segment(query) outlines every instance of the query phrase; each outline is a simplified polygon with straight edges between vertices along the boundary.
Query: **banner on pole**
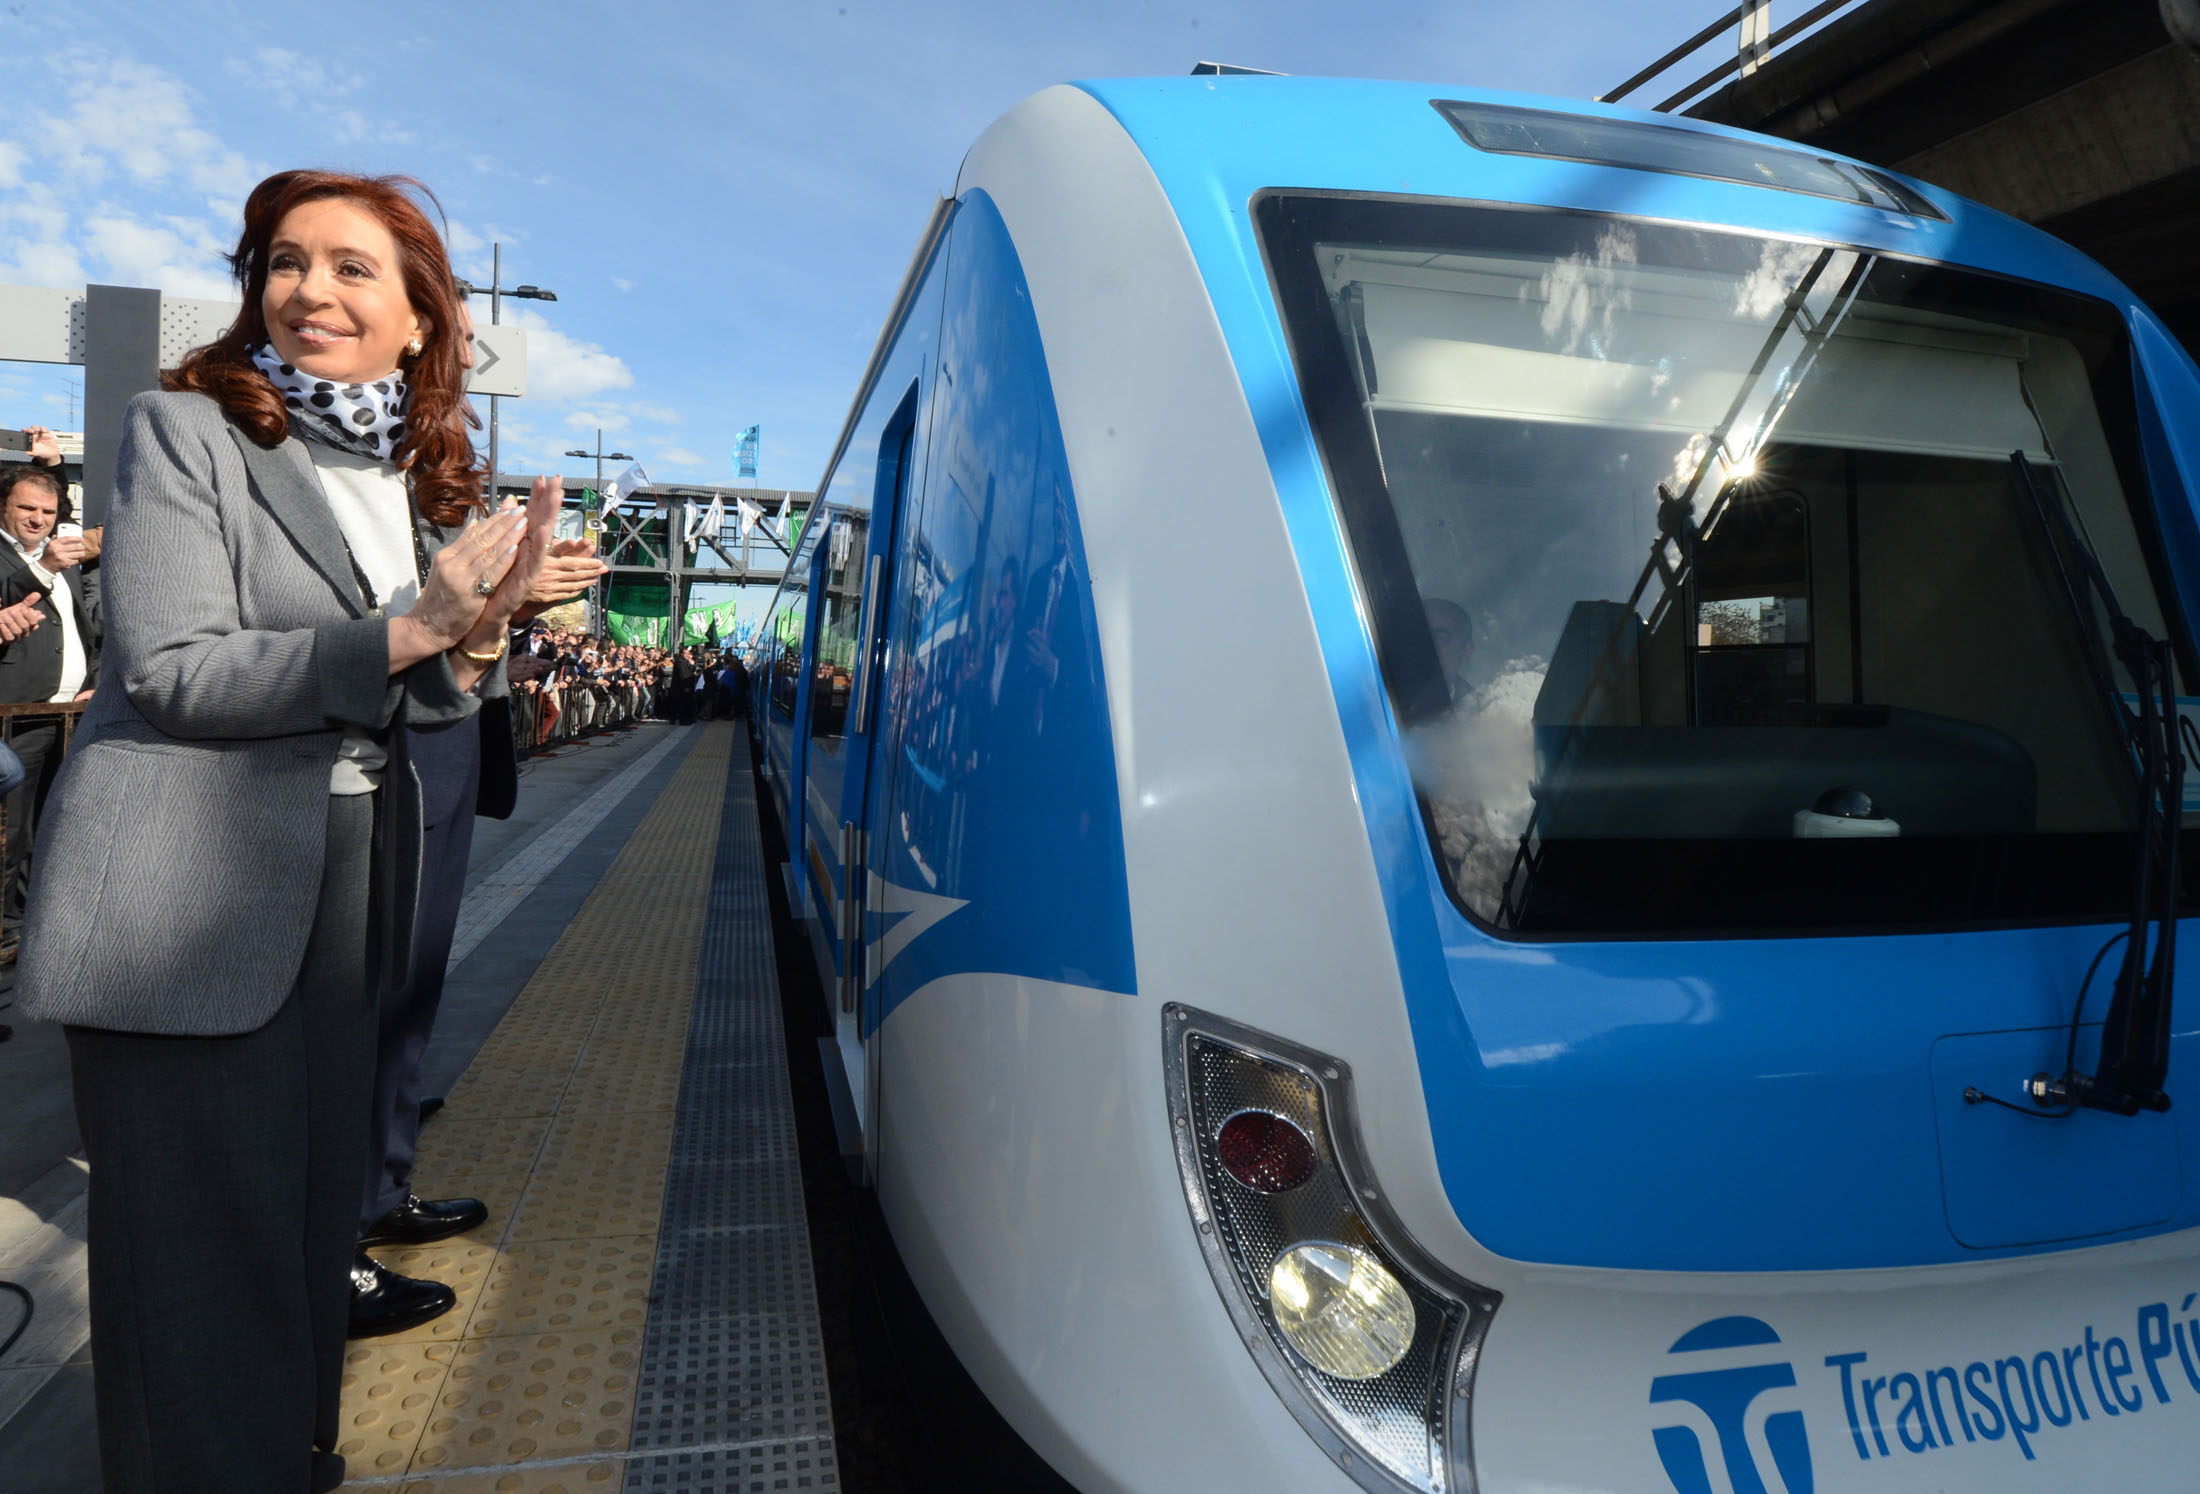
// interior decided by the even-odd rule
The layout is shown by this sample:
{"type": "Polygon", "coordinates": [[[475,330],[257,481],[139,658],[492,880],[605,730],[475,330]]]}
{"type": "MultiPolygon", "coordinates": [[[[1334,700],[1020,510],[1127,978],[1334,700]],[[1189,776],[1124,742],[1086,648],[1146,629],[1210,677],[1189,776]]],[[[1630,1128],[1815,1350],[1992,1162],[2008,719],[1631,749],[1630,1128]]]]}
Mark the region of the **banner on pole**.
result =
{"type": "Polygon", "coordinates": [[[758,454],[760,442],[760,425],[752,425],[741,433],[736,450],[737,480],[745,479],[754,482],[758,472],[758,454]]]}

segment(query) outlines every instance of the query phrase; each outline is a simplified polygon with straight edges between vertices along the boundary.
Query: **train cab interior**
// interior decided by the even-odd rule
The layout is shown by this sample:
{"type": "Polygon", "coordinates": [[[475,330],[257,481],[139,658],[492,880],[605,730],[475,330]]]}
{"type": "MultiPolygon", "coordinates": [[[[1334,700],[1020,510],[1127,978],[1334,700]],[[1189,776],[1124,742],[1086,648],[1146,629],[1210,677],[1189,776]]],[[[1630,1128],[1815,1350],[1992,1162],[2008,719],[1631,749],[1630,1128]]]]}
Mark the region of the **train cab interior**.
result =
{"type": "Polygon", "coordinates": [[[2130,353],[2114,310],[2061,292],[1890,256],[1578,214],[1321,202],[1272,221],[1270,244],[1304,368],[1324,370],[1358,416],[1324,431],[1357,561],[1392,635],[1380,648],[1438,858],[1458,905],[1483,926],[1538,935],[1694,933],[1940,926],[2113,915],[2124,905],[2138,796],[2110,693],[2137,698],[2112,644],[2113,612],[2178,645],[2135,425],[2130,353]],[[1442,657],[1436,635],[1403,637],[1426,608],[1454,608],[1471,619],[1466,657],[1442,657]],[[2090,564],[2107,583],[2100,596],[2070,582],[2090,564]]]}

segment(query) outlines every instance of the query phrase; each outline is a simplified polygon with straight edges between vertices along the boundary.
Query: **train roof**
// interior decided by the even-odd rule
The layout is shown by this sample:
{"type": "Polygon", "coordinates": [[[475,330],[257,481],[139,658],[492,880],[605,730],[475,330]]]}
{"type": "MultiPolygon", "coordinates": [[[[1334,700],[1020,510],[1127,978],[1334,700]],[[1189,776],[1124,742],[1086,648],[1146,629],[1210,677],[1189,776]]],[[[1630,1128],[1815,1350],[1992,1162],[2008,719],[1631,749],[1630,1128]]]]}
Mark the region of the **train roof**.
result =
{"type": "Polygon", "coordinates": [[[1848,157],[1704,121],[1611,105],[1446,84],[1323,78],[1203,75],[1079,81],[1126,130],[1149,160],[1200,252],[1200,220],[1225,207],[1242,231],[1249,200],[1269,189],[1451,199],[1586,211],[1839,242],[2062,285],[2130,307],[2137,298],[2094,260],[2034,227],[1938,187],[1848,157]],[[1831,162],[1889,185],[1877,201],[1843,201],[1790,186],[1717,179],[1686,169],[1619,164],[1601,146],[1628,141],[1678,143],[1686,154],[1717,156],[1738,145],[1762,161],[1831,162]],[[1476,147],[1449,104],[1500,119],[1569,118],[1584,124],[1597,149],[1574,155],[1476,147]]]}

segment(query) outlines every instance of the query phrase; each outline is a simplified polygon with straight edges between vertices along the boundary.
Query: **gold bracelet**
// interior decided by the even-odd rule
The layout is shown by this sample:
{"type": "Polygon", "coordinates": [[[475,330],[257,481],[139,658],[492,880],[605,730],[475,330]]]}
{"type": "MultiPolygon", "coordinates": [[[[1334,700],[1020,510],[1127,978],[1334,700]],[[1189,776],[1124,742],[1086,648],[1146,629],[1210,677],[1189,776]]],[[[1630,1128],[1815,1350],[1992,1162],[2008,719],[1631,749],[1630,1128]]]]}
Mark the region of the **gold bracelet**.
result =
{"type": "Polygon", "coordinates": [[[505,657],[509,647],[509,635],[500,638],[497,648],[493,652],[479,653],[465,648],[462,639],[457,649],[467,658],[481,664],[492,665],[505,657]]]}

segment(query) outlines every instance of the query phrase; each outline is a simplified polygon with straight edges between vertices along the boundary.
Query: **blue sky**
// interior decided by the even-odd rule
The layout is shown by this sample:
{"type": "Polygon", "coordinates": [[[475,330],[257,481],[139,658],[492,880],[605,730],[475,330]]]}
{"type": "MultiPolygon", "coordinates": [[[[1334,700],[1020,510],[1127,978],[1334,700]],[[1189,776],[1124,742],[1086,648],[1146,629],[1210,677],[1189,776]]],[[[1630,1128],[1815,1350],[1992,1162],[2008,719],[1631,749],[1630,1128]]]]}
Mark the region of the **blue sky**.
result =
{"type": "MultiPolygon", "coordinates": [[[[491,240],[504,243],[505,280],[554,288],[558,304],[517,309],[531,336],[531,395],[502,403],[504,470],[589,471],[558,453],[591,443],[597,426],[661,481],[732,482],[731,448],[742,426],[763,425],[762,485],[802,489],[815,483],[933,197],[950,186],[965,149],[993,118],[1038,89],[1073,78],[1181,73],[1205,57],[1293,72],[1404,78],[1592,97],[1716,17],[1720,0],[1536,0],[1532,3],[1311,3],[1307,0],[1101,0],[1088,4],[847,0],[767,5],[503,3],[270,6],[221,3],[114,4],[0,0],[12,58],[0,123],[0,284],[149,284],[179,295],[231,295],[218,255],[233,243],[242,197],[268,171],[303,165],[418,175],[443,201],[459,272],[486,283],[491,240]]],[[[0,362],[0,425],[63,424],[70,371],[0,362]]],[[[1730,39],[1707,49],[1704,66],[1732,52],[1730,39]]]]}

